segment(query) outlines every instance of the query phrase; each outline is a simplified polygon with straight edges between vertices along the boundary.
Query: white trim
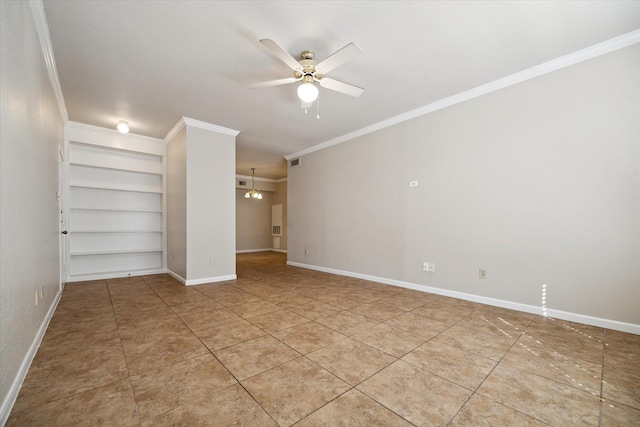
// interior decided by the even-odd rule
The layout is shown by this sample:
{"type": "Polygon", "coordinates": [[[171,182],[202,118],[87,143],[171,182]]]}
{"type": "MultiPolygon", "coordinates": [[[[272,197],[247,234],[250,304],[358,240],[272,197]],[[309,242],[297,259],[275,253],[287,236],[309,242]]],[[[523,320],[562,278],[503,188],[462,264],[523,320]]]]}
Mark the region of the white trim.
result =
{"type": "Polygon", "coordinates": [[[159,156],[166,156],[166,145],[164,140],[147,136],[129,133],[130,134],[120,134],[117,130],[70,121],[64,126],[64,137],[71,142],[80,143],[125,151],[129,152],[151,154],[159,156]]]}
{"type": "Polygon", "coordinates": [[[561,57],[513,74],[486,84],[434,102],[427,105],[390,118],[358,130],[318,144],[303,150],[284,156],[287,161],[308,154],[354,139],[403,122],[461,103],[472,99],[564,68],[629,46],[640,42],[640,30],[636,30],[626,34],[561,57]]]}
{"type": "Polygon", "coordinates": [[[67,282],[75,282],[93,280],[115,279],[118,278],[134,277],[146,275],[161,274],[165,273],[167,271],[163,268],[156,269],[142,270],[130,272],[125,271],[123,272],[99,273],[93,274],[74,275],[68,274],[68,278],[67,282]]]}
{"type": "Polygon", "coordinates": [[[183,129],[186,125],[182,117],[176,123],[170,130],[164,138],[165,145],[166,144],[167,144],[177,135],[179,131],[183,129]]]}
{"type": "MultiPolygon", "coordinates": [[[[278,180],[266,178],[257,177],[256,175],[255,180],[256,181],[266,182],[273,183],[279,183],[284,181],[281,179],[278,180]]],[[[247,180],[251,181],[253,176],[239,175],[240,174],[236,175],[236,180],[247,180]]],[[[286,180],[286,179],[287,178],[283,179],[286,180]]]]}
{"type": "Polygon", "coordinates": [[[238,279],[236,274],[231,275],[219,276],[199,279],[189,280],[186,281],[185,285],[188,286],[204,284],[218,282],[234,280],[238,279]]]}
{"type": "Polygon", "coordinates": [[[63,124],[67,123],[69,119],[64,98],[59,79],[48,26],[44,9],[44,4],[42,0],[30,0],[30,5],[40,43],[49,77],[58,105],[63,124]]]}
{"type": "Polygon", "coordinates": [[[177,122],[167,134],[164,139],[165,143],[171,141],[180,130],[187,125],[203,129],[212,131],[226,135],[233,136],[237,136],[240,132],[240,131],[220,126],[197,120],[186,117],[181,117],[177,122]]]}
{"type": "Polygon", "coordinates": [[[35,357],[46,331],[61,298],[63,289],[60,289],[53,301],[32,343],[27,352],[7,393],[4,398],[0,407],[0,426],[4,426],[7,421],[32,362],[35,357]]]}
{"type": "MultiPolygon", "coordinates": [[[[486,297],[454,291],[385,278],[364,274],[340,270],[290,261],[287,261],[287,265],[349,277],[416,290],[423,292],[436,294],[479,303],[494,306],[515,310],[539,315],[543,316],[543,311],[542,307],[486,297]]],[[[548,317],[594,326],[640,335],[640,325],[612,320],[547,308],[546,311],[548,317]]]]}
{"type": "Polygon", "coordinates": [[[273,252],[283,253],[286,254],[288,253],[287,250],[279,249],[272,248],[274,249],[269,249],[273,252]]]}
{"type": "Polygon", "coordinates": [[[271,248],[264,248],[260,249],[256,249],[240,250],[236,250],[236,254],[249,253],[268,252],[273,251],[273,249],[271,248]]]}
{"type": "Polygon", "coordinates": [[[171,270],[167,270],[166,273],[170,275],[179,281],[186,286],[198,285],[203,284],[218,282],[224,281],[235,280],[237,279],[237,275],[233,274],[233,275],[220,276],[200,279],[188,280],[179,275],[171,270]]]}

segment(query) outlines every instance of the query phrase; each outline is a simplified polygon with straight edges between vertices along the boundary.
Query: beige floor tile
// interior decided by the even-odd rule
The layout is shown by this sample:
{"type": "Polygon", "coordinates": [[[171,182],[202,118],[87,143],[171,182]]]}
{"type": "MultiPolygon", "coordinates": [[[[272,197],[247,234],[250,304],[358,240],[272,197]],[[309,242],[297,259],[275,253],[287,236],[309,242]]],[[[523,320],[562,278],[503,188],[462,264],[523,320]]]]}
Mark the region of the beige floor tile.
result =
{"type": "Polygon", "coordinates": [[[417,426],[425,426],[446,425],[454,416],[463,405],[471,394],[469,390],[452,383],[406,362],[399,360],[381,371],[359,385],[357,389],[417,426]]]}
{"type": "Polygon", "coordinates": [[[171,305],[171,310],[179,316],[190,315],[201,312],[207,312],[226,309],[225,307],[215,301],[215,300],[208,297],[205,297],[195,301],[184,302],[176,305],[171,305]]]}
{"type": "Polygon", "coordinates": [[[250,302],[232,306],[228,308],[240,316],[245,318],[252,317],[263,314],[269,313],[275,311],[281,310],[282,308],[276,305],[264,300],[260,300],[258,301],[250,302]]]}
{"type": "Polygon", "coordinates": [[[359,314],[356,314],[349,311],[343,311],[336,313],[331,313],[330,315],[316,318],[315,321],[336,331],[347,336],[352,335],[362,330],[371,328],[379,323],[378,321],[372,319],[359,314]]]}
{"type": "Polygon", "coordinates": [[[281,425],[286,426],[290,425],[301,419],[349,389],[350,386],[309,360],[304,357],[296,359],[244,381],[243,385],[266,411],[281,425]]]}
{"type": "Polygon", "coordinates": [[[352,338],[347,338],[307,354],[307,357],[340,378],[353,385],[358,384],[391,363],[396,360],[396,358],[364,343],[352,338]]]}
{"type": "Polygon", "coordinates": [[[43,405],[29,408],[21,412],[12,413],[6,425],[11,426],[84,426],[88,427],[99,426],[136,426],[140,424],[136,409],[136,403],[131,386],[127,380],[122,380],[114,383],[95,388],[76,394],[70,395],[43,405]]]}
{"type": "Polygon", "coordinates": [[[449,324],[427,317],[421,316],[412,312],[409,312],[389,320],[384,323],[413,333],[427,339],[431,338],[450,327],[449,324]]]}
{"type": "Polygon", "coordinates": [[[241,385],[237,384],[218,391],[212,395],[201,396],[197,399],[152,419],[143,422],[142,426],[146,427],[179,426],[243,426],[277,427],[277,423],[265,412],[245,390],[241,385]]]}
{"type": "Polygon", "coordinates": [[[302,354],[306,354],[340,340],[346,338],[346,336],[315,322],[311,321],[300,325],[273,333],[273,336],[302,354]]]}
{"type": "Polygon", "coordinates": [[[284,363],[300,356],[300,353],[293,350],[273,337],[267,335],[260,337],[213,352],[219,360],[230,370],[233,375],[241,381],[284,363]]]}
{"type": "Polygon", "coordinates": [[[180,314],[180,317],[191,330],[196,331],[217,325],[233,322],[242,319],[237,314],[225,308],[217,309],[180,314]]]}
{"type": "Polygon", "coordinates": [[[458,322],[468,316],[472,314],[476,309],[468,305],[459,303],[455,304],[455,303],[450,306],[446,303],[436,302],[437,303],[427,304],[412,310],[413,313],[440,321],[450,326],[458,322]]]}
{"type": "Polygon", "coordinates": [[[556,352],[568,357],[580,359],[594,363],[602,363],[602,359],[604,351],[604,344],[595,340],[587,340],[575,335],[570,335],[564,332],[556,333],[541,332],[529,328],[518,341],[530,348],[542,347],[549,351],[556,352]]]}
{"type": "Polygon", "coordinates": [[[301,324],[309,322],[310,320],[299,315],[291,311],[284,309],[256,316],[247,318],[247,320],[269,333],[275,332],[301,324]]]}
{"type": "Polygon", "coordinates": [[[396,357],[401,357],[418,347],[427,340],[422,337],[405,330],[394,327],[387,324],[382,323],[375,326],[363,330],[352,337],[356,339],[396,357]]]}
{"type": "Polygon", "coordinates": [[[627,357],[617,358],[613,356],[605,356],[603,379],[602,392],[603,398],[613,400],[635,408],[640,410],[640,367],[635,360],[631,361],[627,357]]]}
{"type": "Polygon", "coordinates": [[[230,307],[263,300],[262,298],[251,293],[242,291],[243,292],[239,292],[215,298],[216,302],[222,304],[223,306],[230,307]]]}
{"type": "Polygon", "coordinates": [[[606,400],[602,403],[602,414],[601,427],[623,427],[640,426],[640,409],[630,407],[614,401],[606,400]]]}
{"type": "Polygon", "coordinates": [[[211,354],[206,354],[188,360],[149,371],[141,375],[133,376],[131,380],[135,395],[141,420],[150,419],[204,396],[214,395],[218,390],[225,388],[237,382],[221,363],[216,360],[211,354]]]}
{"type": "Polygon", "coordinates": [[[367,427],[374,426],[403,427],[401,426],[411,427],[412,424],[370,398],[355,389],[352,389],[305,418],[295,425],[298,427],[323,427],[327,426],[340,427],[367,427]]]}
{"type": "Polygon", "coordinates": [[[334,306],[318,301],[312,301],[312,302],[305,304],[301,306],[290,307],[290,311],[291,310],[298,314],[311,320],[316,320],[321,318],[338,314],[341,310],[334,306]]]}
{"type": "Polygon", "coordinates": [[[385,304],[383,300],[382,300],[360,305],[349,310],[352,311],[351,312],[365,316],[379,322],[383,322],[406,313],[406,311],[400,308],[390,305],[385,304]]]}
{"type": "Polygon", "coordinates": [[[440,334],[431,340],[451,346],[465,351],[498,361],[499,361],[515,342],[515,339],[499,334],[474,330],[470,328],[462,327],[455,325],[440,334]]]}
{"type": "Polygon", "coordinates": [[[194,332],[210,350],[214,351],[234,345],[265,335],[267,333],[246,320],[241,319],[236,321],[199,330],[194,332]]]}
{"type": "Polygon", "coordinates": [[[598,425],[599,409],[599,398],[587,392],[526,372],[521,371],[501,363],[489,376],[477,391],[484,396],[552,425],[563,426],[570,420],[575,425],[589,425],[594,426],[598,425]]]}
{"type": "Polygon", "coordinates": [[[602,365],[575,358],[568,357],[553,351],[549,351],[543,347],[529,347],[519,340],[504,357],[502,362],[515,368],[535,374],[594,394],[599,395],[601,383],[602,365]]]}
{"type": "Polygon", "coordinates": [[[493,360],[449,346],[440,342],[429,341],[402,358],[405,361],[471,390],[475,390],[495,366],[497,362],[493,360]]]}
{"type": "Polygon", "coordinates": [[[76,347],[73,352],[62,356],[50,353],[44,356],[37,355],[20,390],[19,396],[13,409],[18,411],[51,402],[65,396],[80,393],[91,389],[127,379],[128,373],[123,352],[118,346],[108,351],[98,351],[90,347],[85,349],[76,347]]]}
{"type": "Polygon", "coordinates": [[[526,427],[541,427],[549,425],[527,415],[500,404],[492,400],[476,394],[472,396],[448,426],[453,427],[467,427],[471,426],[476,427],[511,426],[526,427]]]}

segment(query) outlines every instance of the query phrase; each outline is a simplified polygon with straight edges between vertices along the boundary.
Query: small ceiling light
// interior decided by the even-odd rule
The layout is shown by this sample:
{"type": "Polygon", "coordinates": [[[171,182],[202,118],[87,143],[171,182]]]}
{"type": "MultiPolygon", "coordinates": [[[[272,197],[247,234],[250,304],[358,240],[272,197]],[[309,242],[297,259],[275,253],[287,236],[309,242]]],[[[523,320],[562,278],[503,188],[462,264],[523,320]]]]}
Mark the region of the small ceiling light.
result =
{"type": "Polygon", "coordinates": [[[250,190],[245,193],[245,198],[247,198],[262,199],[262,195],[259,191],[255,189],[255,168],[251,168],[252,170],[252,186],[250,190]]]}
{"type": "Polygon", "coordinates": [[[299,99],[304,102],[310,103],[316,100],[318,96],[319,92],[318,88],[314,85],[314,81],[313,76],[309,75],[305,75],[303,79],[303,83],[298,87],[297,92],[299,99]]]}
{"type": "Polygon", "coordinates": [[[117,130],[121,133],[123,134],[127,134],[129,132],[129,128],[128,123],[124,121],[120,121],[117,126],[117,130]]]}

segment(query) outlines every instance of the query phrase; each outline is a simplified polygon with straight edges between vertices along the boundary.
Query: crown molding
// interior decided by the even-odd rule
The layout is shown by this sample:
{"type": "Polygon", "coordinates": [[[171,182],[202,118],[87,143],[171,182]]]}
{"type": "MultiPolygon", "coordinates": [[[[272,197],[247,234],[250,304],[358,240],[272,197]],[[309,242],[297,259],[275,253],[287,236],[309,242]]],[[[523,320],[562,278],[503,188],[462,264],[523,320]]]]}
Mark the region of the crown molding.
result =
{"type": "MultiPolygon", "coordinates": [[[[255,181],[269,182],[272,183],[279,183],[287,181],[287,178],[277,179],[271,179],[267,178],[255,177],[255,181]]],[[[251,180],[253,176],[241,175],[237,174],[235,179],[251,180]]]]}
{"type": "Polygon", "coordinates": [[[570,66],[632,45],[640,42],[640,30],[636,30],[629,33],[535,66],[494,81],[460,93],[434,102],[427,105],[390,118],[358,130],[318,144],[303,150],[284,156],[287,161],[308,154],[351,140],[406,121],[461,103],[508,87],[570,66]]]}
{"type": "Polygon", "coordinates": [[[69,119],[63,94],[60,83],[52,47],[46,16],[44,9],[44,4],[42,0],[30,0],[30,5],[35,24],[49,77],[58,105],[63,123],[64,124],[68,123],[69,119]]]}
{"type": "Polygon", "coordinates": [[[167,144],[180,130],[187,125],[203,129],[212,131],[226,135],[233,136],[237,136],[240,132],[240,131],[220,126],[197,120],[186,117],[181,117],[171,130],[167,134],[164,139],[167,144]]]}

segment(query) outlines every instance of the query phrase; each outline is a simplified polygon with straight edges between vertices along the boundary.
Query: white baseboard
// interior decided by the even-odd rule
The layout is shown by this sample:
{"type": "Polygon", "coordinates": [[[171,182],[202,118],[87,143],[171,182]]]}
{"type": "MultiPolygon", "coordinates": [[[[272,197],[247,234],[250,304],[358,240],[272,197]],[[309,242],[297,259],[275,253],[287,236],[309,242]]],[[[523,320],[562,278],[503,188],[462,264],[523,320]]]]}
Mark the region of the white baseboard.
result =
{"type": "Polygon", "coordinates": [[[265,252],[269,252],[273,250],[272,248],[264,248],[260,249],[256,249],[238,250],[237,249],[236,254],[249,253],[265,252]]]}
{"type": "Polygon", "coordinates": [[[188,280],[184,278],[176,273],[172,271],[167,269],[166,273],[170,275],[182,283],[186,286],[198,285],[202,284],[218,282],[232,280],[236,280],[238,275],[232,274],[234,275],[229,275],[212,277],[199,279],[188,280]]]}
{"type": "MultiPolygon", "coordinates": [[[[287,265],[308,269],[381,283],[426,292],[485,304],[540,315],[544,315],[543,308],[539,306],[535,306],[509,301],[454,291],[385,278],[364,274],[340,270],[290,261],[287,261],[287,265]]],[[[546,308],[546,316],[559,319],[594,326],[640,335],[640,325],[595,317],[581,314],[546,308]]]]}
{"type": "Polygon", "coordinates": [[[95,274],[90,274],[70,276],[66,282],[73,282],[95,280],[111,279],[120,278],[141,276],[146,275],[161,274],[167,271],[164,269],[151,269],[147,270],[141,270],[129,272],[126,271],[122,272],[105,273],[95,274]]]}
{"type": "Polygon", "coordinates": [[[236,254],[249,253],[268,252],[272,252],[287,253],[287,250],[278,249],[272,248],[264,248],[262,249],[256,249],[242,250],[238,250],[237,249],[236,254]]]}
{"type": "Polygon", "coordinates": [[[61,298],[63,289],[60,289],[53,301],[34,339],[19,368],[8,392],[4,398],[0,407],[0,426],[4,426],[7,421],[32,362],[35,357],[46,331],[61,298]]]}

